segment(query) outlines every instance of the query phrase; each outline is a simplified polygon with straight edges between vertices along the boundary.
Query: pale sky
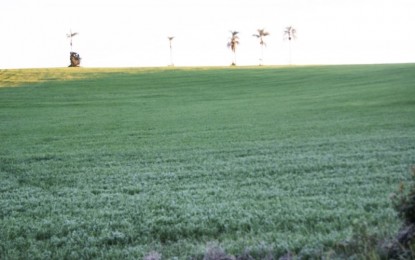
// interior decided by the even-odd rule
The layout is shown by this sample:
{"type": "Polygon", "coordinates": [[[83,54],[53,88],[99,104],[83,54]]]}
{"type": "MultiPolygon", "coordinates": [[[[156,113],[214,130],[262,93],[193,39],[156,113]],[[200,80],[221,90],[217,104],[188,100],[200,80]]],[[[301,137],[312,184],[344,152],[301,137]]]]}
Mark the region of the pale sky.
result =
{"type": "Polygon", "coordinates": [[[79,53],[84,67],[126,67],[167,66],[170,61],[168,36],[175,36],[173,43],[174,65],[181,66],[229,65],[232,61],[232,53],[227,47],[231,29],[240,32],[240,44],[237,49],[237,65],[259,65],[260,47],[258,39],[252,36],[257,30],[263,28],[271,34],[264,39],[267,44],[264,54],[264,64],[274,65],[289,64],[289,42],[283,40],[283,31],[288,25],[296,28],[298,37],[292,44],[292,64],[330,64],[415,62],[415,0],[64,0],[0,0],[0,69],[15,68],[64,67],[69,65],[70,45],[66,35],[71,30],[80,34],[73,38],[73,50],[79,53]]]}

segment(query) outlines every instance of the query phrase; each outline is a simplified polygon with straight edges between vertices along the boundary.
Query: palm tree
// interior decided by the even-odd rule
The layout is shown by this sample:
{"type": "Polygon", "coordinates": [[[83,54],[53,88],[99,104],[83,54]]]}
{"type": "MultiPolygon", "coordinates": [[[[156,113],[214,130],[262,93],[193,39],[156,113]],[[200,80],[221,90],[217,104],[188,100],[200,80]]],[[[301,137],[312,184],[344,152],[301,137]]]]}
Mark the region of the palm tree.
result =
{"type": "Polygon", "coordinates": [[[72,51],[72,47],[73,45],[72,38],[77,35],[79,34],[76,32],[72,33],[71,29],[69,34],[67,34],[67,38],[71,39],[70,40],[70,41],[71,53],[72,51]]]}
{"type": "Polygon", "coordinates": [[[227,45],[229,49],[230,48],[234,55],[232,63],[232,66],[236,66],[236,50],[238,43],[239,45],[239,40],[238,33],[240,32],[234,31],[230,31],[232,35],[227,45]]]}
{"type": "Polygon", "coordinates": [[[174,36],[169,36],[168,38],[169,42],[170,52],[170,66],[174,66],[173,59],[173,53],[172,46],[172,42],[174,38],[174,36]]]}
{"type": "Polygon", "coordinates": [[[296,29],[291,26],[287,26],[284,32],[284,39],[287,40],[288,38],[289,42],[289,63],[290,65],[292,61],[291,48],[291,41],[297,38],[297,33],[296,29]]]}
{"type": "Polygon", "coordinates": [[[69,67],[78,67],[80,66],[81,58],[78,53],[72,51],[73,43],[73,42],[72,38],[79,34],[76,32],[72,33],[72,31],[71,29],[69,34],[67,34],[67,38],[71,39],[70,40],[70,49],[71,47],[70,54],[70,63],[69,67]]]}
{"type": "Polygon", "coordinates": [[[260,40],[261,50],[260,64],[259,64],[260,66],[263,65],[264,48],[265,45],[266,47],[266,44],[264,40],[264,37],[268,36],[270,34],[264,30],[266,29],[258,29],[258,34],[253,34],[253,36],[258,38],[260,40]]]}

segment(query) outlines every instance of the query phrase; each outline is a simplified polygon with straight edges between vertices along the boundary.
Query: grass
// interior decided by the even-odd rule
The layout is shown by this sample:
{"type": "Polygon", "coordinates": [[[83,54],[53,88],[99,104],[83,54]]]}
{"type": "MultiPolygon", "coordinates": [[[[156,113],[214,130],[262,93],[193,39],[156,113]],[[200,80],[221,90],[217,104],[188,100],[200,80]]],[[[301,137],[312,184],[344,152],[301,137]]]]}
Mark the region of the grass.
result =
{"type": "Polygon", "coordinates": [[[384,65],[236,68],[72,69],[6,70],[0,73],[0,258],[72,259],[77,258],[142,258],[152,254],[167,259],[203,258],[206,246],[215,243],[229,254],[237,255],[249,251],[252,256],[272,255],[277,258],[289,251],[297,255],[316,255],[352,238],[355,224],[362,223],[371,234],[387,236],[397,231],[400,223],[388,197],[407,176],[409,166],[415,163],[415,65],[411,64],[384,65]]]}

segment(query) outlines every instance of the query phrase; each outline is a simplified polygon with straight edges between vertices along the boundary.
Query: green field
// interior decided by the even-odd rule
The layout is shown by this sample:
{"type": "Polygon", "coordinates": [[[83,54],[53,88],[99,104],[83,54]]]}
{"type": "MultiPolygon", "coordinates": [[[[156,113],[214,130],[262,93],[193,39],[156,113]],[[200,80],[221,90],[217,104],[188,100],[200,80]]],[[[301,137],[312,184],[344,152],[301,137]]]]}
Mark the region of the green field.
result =
{"type": "Polygon", "coordinates": [[[357,223],[362,223],[369,233],[386,237],[396,232],[400,224],[388,196],[398,188],[400,182],[409,179],[409,167],[415,163],[415,64],[287,67],[109,69],[66,68],[60,69],[2,70],[0,76],[0,259],[88,259],[92,258],[141,259],[151,251],[159,252],[166,259],[203,258],[207,245],[214,243],[233,256],[246,252],[258,259],[266,255],[277,258],[289,251],[299,256],[318,255],[352,238],[357,223]]]}

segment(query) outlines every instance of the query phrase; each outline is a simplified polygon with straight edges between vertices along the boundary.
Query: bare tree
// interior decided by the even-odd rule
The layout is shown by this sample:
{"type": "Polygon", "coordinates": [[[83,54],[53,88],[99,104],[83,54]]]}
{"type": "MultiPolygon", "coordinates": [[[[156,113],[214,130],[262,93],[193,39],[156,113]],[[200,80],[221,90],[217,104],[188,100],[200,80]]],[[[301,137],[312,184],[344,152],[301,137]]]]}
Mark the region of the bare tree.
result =
{"type": "Polygon", "coordinates": [[[253,36],[258,38],[260,41],[261,51],[260,64],[259,64],[260,66],[263,65],[264,55],[264,48],[266,45],[265,40],[264,42],[264,37],[268,36],[270,34],[264,30],[266,29],[258,29],[258,34],[253,34],[253,36]]]}
{"type": "Polygon", "coordinates": [[[172,42],[175,37],[173,36],[169,36],[168,38],[169,42],[170,52],[170,66],[174,66],[173,57],[173,55],[172,42]]]}
{"type": "Polygon", "coordinates": [[[229,48],[230,48],[234,55],[232,63],[232,66],[236,66],[236,49],[238,44],[239,46],[239,38],[238,36],[239,32],[235,31],[231,31],[231,35],[232,35],[227,45],[228,47],[229,48]]]}
{"type": "Polygon", "coordinates": [[[292,62],[292,51],[291,42],[297,38],[297,33],[296,29],[291,26],[287,26],[284,32],[284,38],[285,40],[289,40],[289,64],[293,63],[292,62]]]}

